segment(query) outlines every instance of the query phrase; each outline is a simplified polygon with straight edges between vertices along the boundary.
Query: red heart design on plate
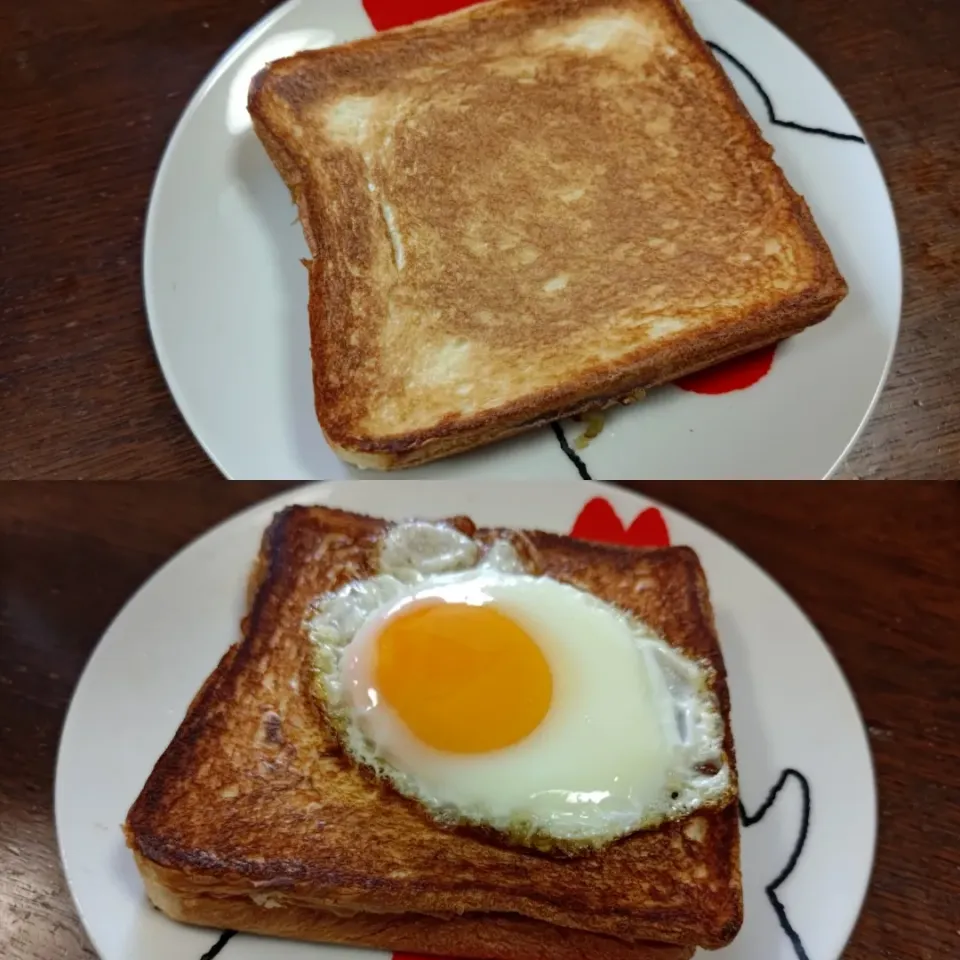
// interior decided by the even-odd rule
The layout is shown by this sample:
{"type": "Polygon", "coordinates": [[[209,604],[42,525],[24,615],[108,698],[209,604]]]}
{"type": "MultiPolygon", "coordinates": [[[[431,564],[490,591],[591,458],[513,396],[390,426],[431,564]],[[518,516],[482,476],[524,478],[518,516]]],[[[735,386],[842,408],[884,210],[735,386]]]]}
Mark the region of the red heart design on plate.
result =
{"type": "Polygon", "coordinates": [[[648,507],[635,517],[629,527],[625,528],[612,506],[605,498],[597,497],[587,502],[580,512],[572,528],[571,536],[579,539],[635,546],[670,546],[669,532],[660,510],[648,507]]]}
{"type": "Polygon", "coordinates": [[[427,19],[455,11],[474,4],[480,0],[409,0],[409,2],[398,2],[398,0],[363,0],[363,5],[375,29],[381,31],[427,19]]]}
{"type": "Polygon", "coordinates": [[[776,345],[760,349],[679,379],[674,383],[683,390],[700,394],[717,395],[745,389],[755,384],[769,373],[772,366],[776,345]]]}

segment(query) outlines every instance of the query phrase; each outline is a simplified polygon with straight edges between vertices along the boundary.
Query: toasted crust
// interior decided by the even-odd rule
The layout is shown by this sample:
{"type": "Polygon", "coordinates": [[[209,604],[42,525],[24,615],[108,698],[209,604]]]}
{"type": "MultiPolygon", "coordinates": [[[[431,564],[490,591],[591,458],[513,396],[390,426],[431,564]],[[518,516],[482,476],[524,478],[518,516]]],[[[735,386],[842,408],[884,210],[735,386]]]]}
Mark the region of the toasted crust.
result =
{"type": "Polygon", "coordinates": [[[784,338],[828,317],[847,289],[805,202],[790,188],[757,127],[677,0],[495,0],[453,14],[331,49],[305,52],[270,65],[253,80],[248,103],[256,132],[293,194],[311,253],[309,314],[317,417],[334,452],[358,466],[389,469],[415,465],[518,433],[564,416],[608,406],[646,389],[784,338]]]}
{"type": "MultiPolygon", "coordinates": [[[[478,948],[456,931],[516,917],[535,925],[508,950],[482,943],[491,959],[530,960],[546,955],[537,945],[544,926],[591,939],[589,955],[612,959],[645,957],[649,942],[718,948],[733,939],[743,919],[736,803],[626,838],[601,852],[571,862],[503,847],[465,831],[440,830],[414,803],[373,782],[348,763],[310,694],[310,647],[301,624],[312,599],[374,570],[383,521],[322,508],[291,508],[279,514],[265,535],[254,583],[260,584],[244,624],[244,639],[229,651],[193,701],[182,724],[129,812],[124,830],[154,903],[175,918],[254,931],[334,939],[405,950],[476,957],[478,948]],[[254,910],[250,896],[273,898],[274,909],[254,910]],[[326,914],[356,918],[356,925],[334,923],[326,914]]],[[[695,554],[685,547],[646,551],[584,543],[535,531],[526,535],[535,569],[582,587],[640,616],[674,644],[711,664],[724,719],[729,718],[729,697],[704,578],[695,554]]],[[[735,773],[735,757],[728,721],[725,748],[735,773]]]]}
{"type": "Polygon", "coordinates": [[[690,960],[696,947],[658,943],[632,943],[518,917],[483,915],[442,919],[405,913],[385,919],[382,915],[366,913],[334,913],[291,904],[263,895],[260,906],[247,895],[231,897],[209,897],[189,888],[182,894],[167,886],[151,863],[138,856],[137,860],[152,903],[173,919],[192,924],[302,940],[376,948],[443,957],[481,957],[485,960],[580,960],[587,956],[611,960],[690,960]]]}

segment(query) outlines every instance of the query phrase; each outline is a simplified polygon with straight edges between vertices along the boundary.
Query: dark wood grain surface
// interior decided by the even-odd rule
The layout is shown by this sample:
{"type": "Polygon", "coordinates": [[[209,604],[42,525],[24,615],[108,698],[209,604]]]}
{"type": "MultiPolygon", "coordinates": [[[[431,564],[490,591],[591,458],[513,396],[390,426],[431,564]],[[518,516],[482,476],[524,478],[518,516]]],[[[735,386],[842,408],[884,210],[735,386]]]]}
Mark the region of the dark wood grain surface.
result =
{"type": "MultiPolygon", "coordinates": [[[[268,0],[6,0],[0,7],[0,92],[4,113],[0,136],[0,405],[0,475],[14,478],[75,477],[126,478],[213,477],[217,471],[191,436],[165,387],[151,347],[141,300],[140,261],[144,211],[162,149],[190,95],[227,47],[272,5],[268,0]]],[[[753,5],[777,23],[826,70],[863,123],[890,183],[902,234],[906,282],[902,337],[889,382],[872,422],[845,465],[845,475],[865,477],[960,477],[960,178],[956,174],[956,145],[960,140],[960,62],[954,47],[960,32],[960,4],[952,0],[753,0],[753,5]]]]}
{"type": "MultiPolygon", "coordinates": [[[[822,632],[847,675],[868,726],[879,785],[880,834],[875,872],[865,911],[845,956],[854,960],[929,960],[960,956],[960,600],[955,573],[960,569],[960,486],[953,484],[805,484],[777,485],[649,483],[637,486],[709,525],[759,562],[796,598],[822,632]]],[[[55,847],[51,802],[56,746],[66,707],[80,672],[101,633],[132,592],[175,550],[235,510],[283,488],[283,484],[232,484],[218,481],[169,484],[7,484],[0,489],[0,955],[6,960],[72,960],[93,956],[65,889],[55,847]]]]}

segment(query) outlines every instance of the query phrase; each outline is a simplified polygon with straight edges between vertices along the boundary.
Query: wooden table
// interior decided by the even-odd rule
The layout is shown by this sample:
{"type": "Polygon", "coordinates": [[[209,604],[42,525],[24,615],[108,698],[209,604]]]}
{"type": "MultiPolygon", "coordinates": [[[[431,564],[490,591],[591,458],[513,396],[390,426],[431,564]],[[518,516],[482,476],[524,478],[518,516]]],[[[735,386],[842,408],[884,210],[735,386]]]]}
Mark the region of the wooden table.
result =
{"type": "MultiPolygon", "coordinates": [[[[758,561],[793,594],[825,636],[849,679],[868,725],[879,784],[879,847],[871,893],[846,956],[852,960],[926,960],[960,956],[960,604],[955,571],[960,570],[960,487],[954,484],[826,484],[778,485],[649,483],[637,486],[708,524],[758,561]]],[[[280,484],[231,484],[219,482],[164,484],[8,484],[0,501],[0,951],[3,960],[72,960],[93,956],[64,887],[55,847],[51,802],[56,746],[67,703],[86,658],[120,606],[156,567],[182,545],[235,510],[282,488],[280,484]]]]}
{"type": "MultiPolygon", "coordinates": [[[[0,407],[5,428],[0,434],[0,475],[22,478],[88,477],[107,478],[213,477],[217,472],[185,427],[166,388],[150,344],[141,299],[140,261],[144,211],[163,146],[188,98],[227,47],[272,5],[272,0],[6,0],[0,11],[0,81],[4,110],[0,148],[0,310],[0,407]]],[[[845,466],[845,475],[865,477],[960,477],[960,177],[956,176],[956,146],[960,139],[960,82],[955,45],[960,32],[960,4],[951,0],[751,0],[824,68],[862,121],[890,183],[902,233],[906,283],[902,338],[887,388],[872,422],[845,466]]]]}

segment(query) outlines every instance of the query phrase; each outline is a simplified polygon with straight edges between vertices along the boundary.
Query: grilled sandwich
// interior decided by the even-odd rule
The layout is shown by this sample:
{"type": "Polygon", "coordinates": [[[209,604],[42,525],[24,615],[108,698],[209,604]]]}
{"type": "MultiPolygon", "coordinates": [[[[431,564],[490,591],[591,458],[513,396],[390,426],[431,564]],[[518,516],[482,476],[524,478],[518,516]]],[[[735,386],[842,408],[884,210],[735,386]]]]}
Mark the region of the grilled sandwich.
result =
{"type": "Polygon", "coordinates": [[[787,337],[831,315],[847,288],[804,200],[789,186],[761,133],[677,0],[494,0],[459,12],[334,48],[304,52],[268,65],[252,82],[248,104],[256,131],[295,199],[310,252],[309,309],[316,413],[327,440],[340,457],[360,467],[395,469],[454,454],[555,420],[642,396],[644,390],[787,337]]]}
{"type": "Polygon", "coordinates": [[[485,550],[504,537],[521,543],[525,570],[577,588],[644,621],[676,649],[710,667],[711,687],[723,719],[722,742],[733,790],[723,801],[572,858],[522,849],[471,828],[434,822],[418,804],[351,761],[315,693],[315,661],[306,625],[317,598],[379,573],[383,539],[393,527],[385,521],[318,507],[292,507],[277,516],[263,538],[241,640],[229,649],[194,699],[173,740],[158,761],[128,815],[124,830],[152,903],[176,921],[263,934],[451,957],[479,957],[491,960],[684,960],[699,946],[716,949],[732,940],[742,921],[735,755],[729,724],[729,696],[704,576],[695,554],[685,547],[645,550],[586,543],[547,533],[479,530],[463,517],[450,524],[485,550]]]}

